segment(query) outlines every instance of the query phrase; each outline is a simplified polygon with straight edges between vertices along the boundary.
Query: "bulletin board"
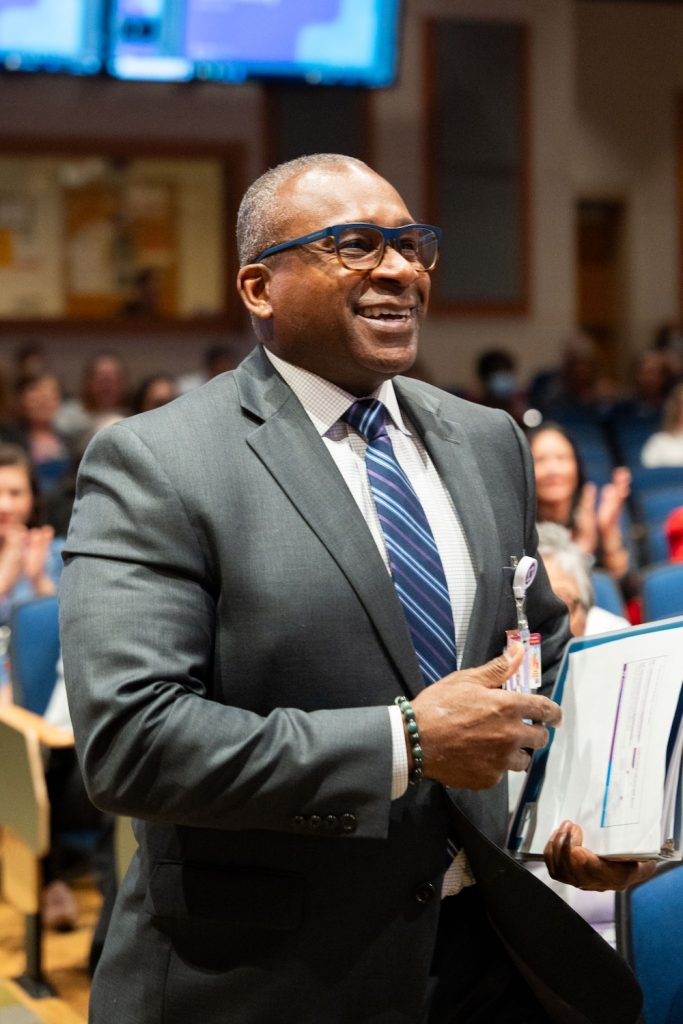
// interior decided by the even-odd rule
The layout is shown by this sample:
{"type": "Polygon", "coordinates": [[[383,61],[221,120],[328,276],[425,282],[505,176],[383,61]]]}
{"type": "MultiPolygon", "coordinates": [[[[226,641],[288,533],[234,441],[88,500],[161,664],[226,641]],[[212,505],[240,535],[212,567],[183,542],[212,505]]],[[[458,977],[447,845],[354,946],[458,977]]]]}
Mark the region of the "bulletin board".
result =
{"type": "Polygon", "coordinates": [[[54,324],[122,325],[140,322],[195,326],[199,322],[234,326],[241,316],[233,285],[237,264],[233,235],[235,209],[241,190],[239,153],[211,152],[188,155],[164,154],[156,148],[153,156],[142,153],[18,153],[0,157],[0,325],[48,326],[54,324]]]}

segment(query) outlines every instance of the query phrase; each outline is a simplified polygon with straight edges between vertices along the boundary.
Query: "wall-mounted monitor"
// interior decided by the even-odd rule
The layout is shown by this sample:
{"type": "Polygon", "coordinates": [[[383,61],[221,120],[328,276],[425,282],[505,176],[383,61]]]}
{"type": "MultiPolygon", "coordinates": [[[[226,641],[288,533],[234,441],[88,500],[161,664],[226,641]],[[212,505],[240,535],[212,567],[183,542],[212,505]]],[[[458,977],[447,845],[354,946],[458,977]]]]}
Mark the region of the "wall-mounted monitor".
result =
{"type": "Polygon", "coordinates": [[[105,23],[104,8],[105,0],[0,0],[0,70],[26,72],[53,72],[85,75],[98,73],[102,66],[102,35],[105,23]]]}
{"type": "Polygon", "coordinates": [[[110,26],[109,72],[122,79],[173,81],[195,79],[238,82],[253,78],[274,78],[297,79],[313,83],[377,87],[389,85],[395,77],[399,12],[399,0],[114,0],[110,26]]]}

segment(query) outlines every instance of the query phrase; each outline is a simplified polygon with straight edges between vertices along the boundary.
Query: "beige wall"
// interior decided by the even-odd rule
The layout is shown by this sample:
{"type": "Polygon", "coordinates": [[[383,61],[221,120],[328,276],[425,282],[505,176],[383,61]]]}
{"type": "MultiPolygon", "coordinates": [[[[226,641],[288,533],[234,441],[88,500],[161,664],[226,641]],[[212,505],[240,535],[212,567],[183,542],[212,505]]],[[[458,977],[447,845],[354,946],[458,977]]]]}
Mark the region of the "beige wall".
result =
{"type": "Polygon", "coordinates": [[[469,383],[477,353],[488,347],[508,346],[518,357],[523,374],[547,364],[553,349],[572,327],[575,307],[572,205],[571,146],[573,123],[573,7],[570,0],[420,0],[407,4],[401,78],[396,88],[377,97],[379,169],[401,187],[411,208],[420,211],[422,202],[419,149],[415,142],[422,139],[421,22],[424,17],[437,16],[521,21],[529,26],[531,37],[530,81],[532,186],[531,205],[532,257],[531,274],[531,308],[528,316],[504,317],[431,317],[424,334],[423,354],[438,384],[469,383]]]}
{"type": "Polygon", "coordinates": [[[575,144],[572,162],[574,188],[578,196],[616,198],[626,203],[627,227],[624,243],[625,285],[623,297],[626,342],[632,351],[648,344],[657,325],[678,315],[678,236],[676,131],[677,105],[683,90],[683,10],[670,5],[600,3],[578,3],[576,25],[577,78],[576,101],[577,112],[575,144]]]}
{"type": "MultiPolygon", "coordinates": [[[[573,327],[575,303],[574,258],[574,206],[577,196],[618,196],[626,198],[629,212],[626,245],[627,287],[624,298],[625,333],[631,347],[644,345],[656,323],[676,313],[675,101],[683,85],[683,13],[670,5],[594,3],[566,0],[406,0],[400,81],[395,87],[375,95],[375,164],[398,185],[418,217],[423,209],[421,20],[428,15],[521,20],[529,25],[531,38],[532,191],[532,297],[528,316],[431,318],[425,330],[423,352],[437,383],[469,383],[476,354],[493,345],[507,345],[517,354],[524,375],[554,361],[561,340],[573,327]]],[[[60,79],[52,81],[0,78],[0,136],[55,138],[87,136],[99,140],[134,137],[244,143],[247,155],[245,177],[251,178],[263,167],[263,105],[259,86],[167,85],[60,79]]],[[[85,350],[112,344],[127,356],[136,377],[163,366],[182,372],[193,367],[208,339],[170,336],[126,340],[57,338],[50,342],[55,360],[72,378],[78,371],[85,350]]],[[[0,359],[9,357],[20,338],[0,338],[0,359]]]]}

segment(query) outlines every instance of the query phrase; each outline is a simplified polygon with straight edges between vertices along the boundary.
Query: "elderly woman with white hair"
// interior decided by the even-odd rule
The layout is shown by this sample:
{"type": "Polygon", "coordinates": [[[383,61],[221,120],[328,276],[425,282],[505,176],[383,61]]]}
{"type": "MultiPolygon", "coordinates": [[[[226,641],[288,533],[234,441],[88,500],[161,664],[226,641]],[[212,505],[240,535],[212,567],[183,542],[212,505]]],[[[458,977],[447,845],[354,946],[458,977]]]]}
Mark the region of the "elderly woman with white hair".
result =
{"type": "Polygon", "coordinates": [[[630,625],[626,619],[607,610],[596,606],[594,590],[591,578],[591,559],[572,539],[568,530],[559,524],[548,522],[538,523],[539,549],[553,590],[566,604],[569,612],[571,633],[575,636],[592,635],[618,629],[630,625]]]}

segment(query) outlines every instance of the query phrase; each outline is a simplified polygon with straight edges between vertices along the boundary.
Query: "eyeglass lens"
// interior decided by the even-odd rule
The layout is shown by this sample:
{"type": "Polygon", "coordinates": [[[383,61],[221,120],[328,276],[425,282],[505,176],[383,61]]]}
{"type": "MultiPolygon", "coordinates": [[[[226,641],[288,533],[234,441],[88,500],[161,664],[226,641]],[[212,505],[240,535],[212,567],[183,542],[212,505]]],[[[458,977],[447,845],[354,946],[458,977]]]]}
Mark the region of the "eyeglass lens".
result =
{"type": "MultiPolygon", "coordinates": [[[[339,232],[336,241],[338,255],[343,264],[351,269],[372,269],[380,264],[384,251],[384,235],[380,230],[372,227],[348,227],[339,232]]],[[[410,226],[393,239],[390,244],[409,262],[418,263],[424,270],[431,270],[436,262],[438,251],[438,241],[434,232],[427,228],[419,226],[410,226]]]]}

